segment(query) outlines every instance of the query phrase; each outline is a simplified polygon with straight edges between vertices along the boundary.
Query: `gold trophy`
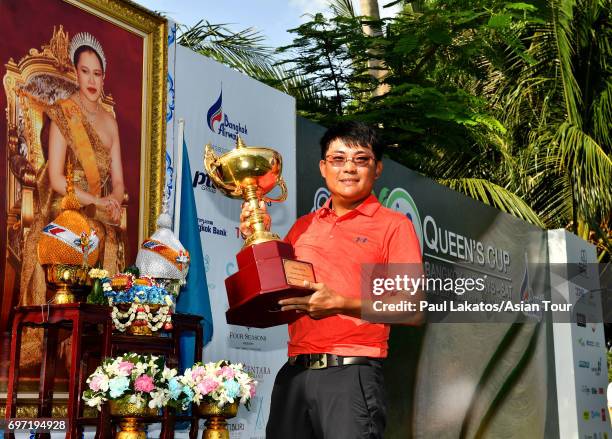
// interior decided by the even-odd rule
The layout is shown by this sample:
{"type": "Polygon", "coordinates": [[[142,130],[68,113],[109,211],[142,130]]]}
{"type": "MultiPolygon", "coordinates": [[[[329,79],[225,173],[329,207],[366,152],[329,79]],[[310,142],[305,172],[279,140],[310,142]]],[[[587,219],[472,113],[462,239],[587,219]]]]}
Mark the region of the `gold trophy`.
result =
{"type": "Polygon", "coordinates": [[[309,295],[312,291],[303,286],[303,280],[315,281],[314,273],[311,263],[296,260],[292,246],[280,240],[279,235],[265,230],[264,217],[259,205],[261,199],[266,202],[283,202],[287,197],[287,189],[281,174],[282,170],[282,157],[276,150],[263,147],[247,147],[239,136],[236,148],[220,156],[216,156],[210,145],[206,145],[205,151],[204,166],[208,175],[219,190],[230,198],[244,199],[249,205],[251,212],[248,220],[254,231],[246,240],[242,250],[237,255],[238,271],[225,280],[226,289],[230,308],[226,313],[226,321],[231,324],[253,327],[268,327],[288,323],[299,316],[295,311],[285,311],[281,312],[277,302],[284,298],[309,295]],[[278,185],[282,191],[278,198],[272,198],[267,196],[278,185]]]}

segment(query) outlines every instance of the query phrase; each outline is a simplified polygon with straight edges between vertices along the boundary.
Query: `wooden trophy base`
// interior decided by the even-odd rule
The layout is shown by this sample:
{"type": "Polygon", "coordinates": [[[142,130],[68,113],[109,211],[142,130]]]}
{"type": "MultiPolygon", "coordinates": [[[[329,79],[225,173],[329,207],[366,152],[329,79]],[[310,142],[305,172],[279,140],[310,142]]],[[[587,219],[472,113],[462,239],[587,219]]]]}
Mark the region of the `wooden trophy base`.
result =
{"type": "Polygon", "coordinates": [[[237,255],[238,271],[225,280],[227,295],[230,309],[226,312],[226,321],[230,324],[250,327],[265,328],[289,323],[301,316],[295,311],[281,311],[277,301],[285,298],[306,296],[311,294],[313,290],[302,287],[304,279],[315,283],[314,271],[310,263],[295,260],[292,245],[282,241],[270,241],[252,245],[241,250],[237,255]]]}

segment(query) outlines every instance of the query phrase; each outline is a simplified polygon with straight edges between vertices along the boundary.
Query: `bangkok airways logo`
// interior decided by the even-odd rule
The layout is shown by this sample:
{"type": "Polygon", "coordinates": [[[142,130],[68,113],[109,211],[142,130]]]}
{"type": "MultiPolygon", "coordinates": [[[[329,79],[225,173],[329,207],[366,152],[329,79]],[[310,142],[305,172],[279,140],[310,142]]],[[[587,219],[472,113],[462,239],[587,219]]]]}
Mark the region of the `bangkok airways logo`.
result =
{"type": "Polygon", "coordinates": [[[206,118],[206,122],[209,129],[215,133],[231,139],[236,140],[239,135],[244,137],[248,132],[246,124],[232,120],[227,113],[223,111],[223,89],[221,88],[218,98],[211,106],[208,110],[206,118]]]}
{"type": "Polygon", "coordinates": [[[215,132],[214,122],[222,122],[223,113],[222,108],[222,90],[221,90],[218,98],[215,102],[209,109],[207,115],[207,124],[211,131],[215,132]]]}

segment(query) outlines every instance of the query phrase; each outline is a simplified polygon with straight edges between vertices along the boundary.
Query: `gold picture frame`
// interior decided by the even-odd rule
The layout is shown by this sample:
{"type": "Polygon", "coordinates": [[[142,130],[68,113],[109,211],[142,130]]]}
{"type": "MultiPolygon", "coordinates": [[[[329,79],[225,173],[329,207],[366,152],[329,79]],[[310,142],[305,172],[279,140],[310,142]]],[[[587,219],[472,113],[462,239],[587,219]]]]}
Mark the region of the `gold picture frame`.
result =
{"type": "MultiPolygon", "coordinates": [[[[22,303],[20,285],[21,262],[37,255],[23,252],[23,247],[40,207],[37,203],[36,187],[46,159],[42,132],[46,111],[56,98],[38,101],[38,95],[30,94],[26,86],[28,80],[42,74],[61,83],[64,92],[77,80],[68,49],[72,37],[81,32],[91,33],[102,45],[109,65],[99,106],[116,117],[120,132],[123,169],[127,195],[119,228],[124,237],[126,267],[134,262],[139,244],[156,229],[156,220],[161,210],[165,174],[168,23],[165,18],[127,0],[21,0],[17,2],[0,2],[0,33],[5,42],[0,49],[0,107],[5,110],[0,118],[0,136],[3,140],[0,150],[0,185],[5,192],[4,202],[0,206],[0,272],[4,274],[0,288],[0,354],[0,380],[0,395],[4,388],[13,308],[22,303]],[[29,150],[19,155],[20,148],[29,150]]],[[[34,372],[31,380],[38,380],[34,372]]]]}

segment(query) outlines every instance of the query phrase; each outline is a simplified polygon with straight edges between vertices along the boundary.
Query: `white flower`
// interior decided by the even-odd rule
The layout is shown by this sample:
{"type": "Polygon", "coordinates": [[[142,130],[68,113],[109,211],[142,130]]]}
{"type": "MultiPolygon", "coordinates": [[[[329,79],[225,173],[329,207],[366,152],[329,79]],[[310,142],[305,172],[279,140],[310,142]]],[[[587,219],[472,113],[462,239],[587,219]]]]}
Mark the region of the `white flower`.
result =
{"type": "Polygon", "coordinates": [[[119,362],[123,360],[119,356],[116,360],[111,363],[104,366],[104,370],[107,376],[112,377],[117,376],[120,374],[119,367],[119,362]]]}
{"type": "Polygon", "coordinates": [[[88,273],[90,278],[95,279],[105,278],[108,277],[108,271],[103,269],[92,268],[88,273]]]}
{"type": "Polygon", "coordinates": [[[158,369],[158,367],[155,361],[158,358],[153,356],[152,356],[148,363],[148,367],[152,375],[154,375],[157,373],[158,369]]]}
{"type": "Polygon", "coordinates": [[[150,393],[151,399],[147,405],[151,408],[160,408],[166,405],[166,404],[170,398],[168,392],[163,390],[155,390],[150,393]]]}
{"type": "Polygon", "coordinates": [[[138,394],[131,395],[129,399],[129,401],[131,404],[135,404],[138,408],[143,407],[145,402],[143,397],[141,393],[136,393],[138,394]]]}
{"type": "Polygon", "coordinates": [[[91,407],[95,407],[99,409],[97,410],[101,410],[101,406],[103,402],[102,397],[98,396],[95,396],[90,399],[84,398],[84,401],[85,399],[87,405],[91,407]]]}
{"type": "Polygon", "coordinates": [[[92,380],[94,376],[97,377],[97,383],[99,387],[99,391],[104,392],[105,392],[109,390],[109,379],[107,375],[103,373],[99,373],[101,374],[91,375],[92,380]]]}
{"type": "Polygon", "coordinates": [[[177,370],[175,369],[171,369],[167,367],[164,367],[164,369],[162,372],[162,376],[163,380],[167,381],[177,375],[177,370]]]}
{"type": "Polygon", "coordinates": [[[135,376],[139,376],[145,373],[147,369],[147,364],[139,362],[135,365],[135,366],[132,372],[133,375],[135,376]]]}
{"type": "Polygon", "coordinates": [[[192,372],[191,368],[187,368],[189,369],[186,369],[183,375],[180,380],[181,383],[190,387],[194,387],[195,383],[193,379],[192,372]]]}

